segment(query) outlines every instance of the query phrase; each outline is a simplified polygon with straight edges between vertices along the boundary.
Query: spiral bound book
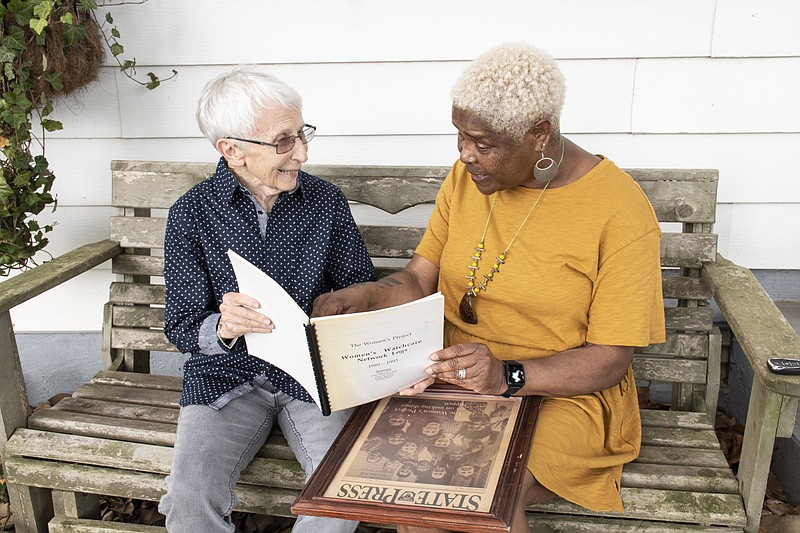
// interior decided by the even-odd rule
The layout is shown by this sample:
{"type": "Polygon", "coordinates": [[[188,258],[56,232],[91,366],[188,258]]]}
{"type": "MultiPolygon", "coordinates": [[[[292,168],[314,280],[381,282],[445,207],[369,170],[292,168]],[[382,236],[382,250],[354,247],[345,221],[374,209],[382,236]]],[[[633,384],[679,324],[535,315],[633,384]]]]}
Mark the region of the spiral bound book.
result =
{"type": "Polygon", "coordinates": [[[240,292],[258,300],[261,306],[258,311],[270,317],[276,328],[269,334],[245,334],[248,352],[283,370],[299,382],[312,397],[325,415],[386,397],[427,377],[424,369],[431,364],[429,355],[443,346],[444,302],[441,292],[395,307],[360,313],[309,318],[288,293],[272,278],[230,249],[228,254],[235,272],[240,292]]]}

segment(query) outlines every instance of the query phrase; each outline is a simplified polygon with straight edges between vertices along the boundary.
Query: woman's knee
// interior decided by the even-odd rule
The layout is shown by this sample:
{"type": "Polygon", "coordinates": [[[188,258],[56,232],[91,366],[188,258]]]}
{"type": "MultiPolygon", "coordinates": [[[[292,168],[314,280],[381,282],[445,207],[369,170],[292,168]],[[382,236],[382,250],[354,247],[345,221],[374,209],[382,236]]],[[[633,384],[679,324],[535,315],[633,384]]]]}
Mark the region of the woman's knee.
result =
{"type": "Polygon", "coordinates": [[[176,531],[188,531],[193,530],[191,524],[197,524],[200,529],[194,531],[200,531],[207,527],[211,527],[210,531],[227,531],[230,523],[230,515],[236,503],[236,497],[234,492],[227,483],[213,482],[208,481],[203,483],[190,484],[174,478],[171,474],[167,479],[167,491],[159,503],[159,511],[167,517],[167,525],[180,526],[176,531]]]}
{"type": "Polygon", "coordinates": [[[190,454],[180,453],[176,450],[170,472],[165,481],[167,491],[161,502],[165,508],[180,510],[181,514],[197,512],[203,514],[210,512],[222,516],[229,514],[236,502],[236,496],[232,486],[238,477],[233,466],[221,467],[226,461],[217,462],[206,457],[194,457],[190,454]]]}
{"type": "Polygon", "coordinates": [[[352,410],[338,411],[327,417],[322,416],[317,406],[295,400],[286,405],[278,416],[278,422],[289,446],[306,474],[306,480],[310,477],[328,451],[331,445],[350,416],[352,410]]]}

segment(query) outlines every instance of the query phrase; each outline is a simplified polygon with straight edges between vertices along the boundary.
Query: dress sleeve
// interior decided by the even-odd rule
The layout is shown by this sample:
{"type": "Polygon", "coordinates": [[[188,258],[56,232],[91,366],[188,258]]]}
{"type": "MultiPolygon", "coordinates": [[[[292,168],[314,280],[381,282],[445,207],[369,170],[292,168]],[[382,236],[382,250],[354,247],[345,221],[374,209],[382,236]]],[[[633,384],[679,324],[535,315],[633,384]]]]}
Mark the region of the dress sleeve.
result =
{"type": "Polygon", "coordinates": [[[589,314],[587,341],[594,344],[629,346],[644,346],[665,341],[664,312],[661,285],[660,254],[660,230],[655,228],[606,257],[599,266],[598,274],[593,290],[589,314]]]}
{"type": "Polygon", "coordinates": [[[164,258],[165,262],[164,274],[166,289],[165,332],[168,339],[183,353],[204,353],[208,355],[222,354],[226,351],[217,343],[200,341],[201,326],[205,320],[218,311],[210,283],[209,273],[195,229],[191,211],[184,203],[179,201],[170,209],[165,236],[164,258]]]}
{"type": "Polygon", "coordinates": [[[444,181],[436,196],[434,209],[429,218],[428,224],[421,240],[414,253],[418,254],[440,267],[440,259],[448,239],[449,231],[450,207],[454,191],[454,167],[444,181]]]}

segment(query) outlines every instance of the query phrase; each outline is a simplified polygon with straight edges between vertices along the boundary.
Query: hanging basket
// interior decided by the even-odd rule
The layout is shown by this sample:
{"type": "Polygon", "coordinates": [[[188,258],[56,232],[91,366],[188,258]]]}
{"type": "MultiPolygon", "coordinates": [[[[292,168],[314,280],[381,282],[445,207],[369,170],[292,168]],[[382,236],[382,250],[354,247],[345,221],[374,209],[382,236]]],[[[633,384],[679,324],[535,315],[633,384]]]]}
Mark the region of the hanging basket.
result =
{"type": "Polygon", "coordinates": [[[97,79],[104,60],[105,52],[104,38],[94,17],[82,10],[78,10],[78,23],[85,29],[85,37],[65,47],[64,42],[64,24],[59,22],[53,26],[53,32],[48,38],[48,44],[44,53],[47,58],[47,72],[61,72],[63,88],[59,91],[52,91],[47,96],[55,96],[59,94],[69,94],[89,84],[97,79]]]}
{"type": "MultiPolygon", "coordinates": [[[[45,31],[45,45],[39,45],[36,41],[36,34],[30,29],[26,30],[27,49],[22,53],[21,61],[28,61],[31,65],[30,72],[35,83],[31,90],[31,100],[36,101],[43,93],[48,99],[58,95],[70,94],[96,80],[105,58],[105,44],[102,32],[93,16],[77,4],[63,5],[58,10],[72,14],[73,23],[83,28],[84,36],[67,45],[65,33],[67,25],[60,21],[60,16],[53,16],[45,31]],[[56,90],[45,80],[45,76],[52,73],[60,73],[62,86],[56,90]]],[[[6,13],[4,20],[4,32],[14,21],[12,14],[6,13]]]]}

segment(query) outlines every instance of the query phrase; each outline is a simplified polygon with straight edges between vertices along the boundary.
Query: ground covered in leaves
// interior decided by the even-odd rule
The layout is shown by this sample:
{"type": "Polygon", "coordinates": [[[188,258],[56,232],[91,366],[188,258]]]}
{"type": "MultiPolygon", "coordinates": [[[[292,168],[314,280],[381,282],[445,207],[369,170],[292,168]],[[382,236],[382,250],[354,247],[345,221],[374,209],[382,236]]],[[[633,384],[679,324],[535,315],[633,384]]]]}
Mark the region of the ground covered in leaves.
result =
{"type": "MultiPolygon", "coordinates": [[[[792,506],[788,504],[781,485],[774,473],[770,470],[766,491],[759,533],[800,533],[800,506],[792,506]]],[[[733,471],[737,471],[740,456],[744,430],[745,426],[723,412],[718,411],[715,425],[717,437],[733,471]]]]}
{"type": "MultiPolygon", "coordinates": [[[[759,533],[800,533],[800,506],[792,506],[787,503],[781,486],[774,474],[770,472],[759,533]]],[[[157,504],[153,502],[113,497],[101,497],[101,514],[102,520],[164,526],[164,517],[157,511],[157,504]]],[[[716,433],[729,464],[735,472],[738,467],[744,430],[744,426],[728,415],[720,411],[717,415],[716,426],[716,433]]],[[[289,533],[295,519],[235,512],[232,517],[237,533],[289,533]]],[[[13,530],[13,515],[8,501],[3,473],[0,469],[0,531],[13,530]]],[[[648,387],[639,387],[639,403],[642,408],[659,409],[669,408],[650,399],[648,387]]],[[[357,533],[388,533],[387,530],[364,525],[360,525],[357,533]]]]}

